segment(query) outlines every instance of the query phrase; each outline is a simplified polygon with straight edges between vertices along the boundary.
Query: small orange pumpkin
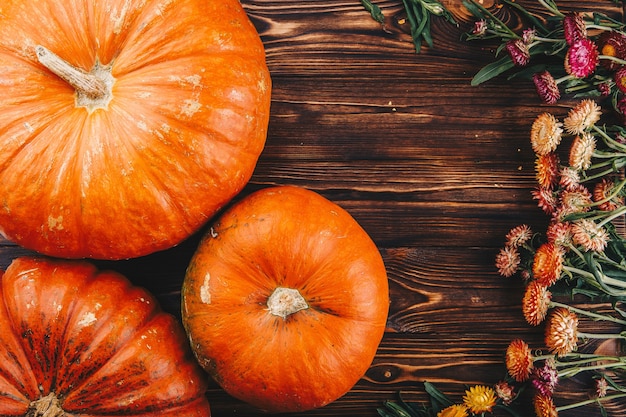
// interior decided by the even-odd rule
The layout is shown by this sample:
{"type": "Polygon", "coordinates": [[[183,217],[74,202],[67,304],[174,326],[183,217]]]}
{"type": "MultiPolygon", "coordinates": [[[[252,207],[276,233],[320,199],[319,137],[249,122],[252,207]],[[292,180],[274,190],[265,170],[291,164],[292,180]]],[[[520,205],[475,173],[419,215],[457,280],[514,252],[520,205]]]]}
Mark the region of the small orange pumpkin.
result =
{"type": "Polygon", "coordinates": [[[381,255],[370,237],[345,210],[314,192],[293,186],[283,186],[257,191],[234,205],[220,217],[200,244],[188,268],[182,291],[183,323],[198,361],[228,393],[261,409],[272,412],[304,411],[326,405],[349,391],[370,366],[385,330],[389,304],[387,275],[381,255]]]}
{"type": "Polygon", "coordinates": [[[271,83],[262,42],[238,0],[98,0],[2,0],[0,16],[0,233],[22,246],[56,257],[114,259],[137,257],[168,248],[190,236],[247,184],[264,145],[269,117],[271,83]]]}
{"type": "Polygon", "coordinates": [[[133,286],[125,277],[113,272],[99,271],[86,261],[68,261],[23,257],[13,261],[4,274],[0,270],[0,415],[4,417],[17,416],[74,416],[210,417],[209,405],[205,396],[206,379],[191,353],[182,327],[174,317],[161,311],[154,298],[146,290],[133,286]]]}

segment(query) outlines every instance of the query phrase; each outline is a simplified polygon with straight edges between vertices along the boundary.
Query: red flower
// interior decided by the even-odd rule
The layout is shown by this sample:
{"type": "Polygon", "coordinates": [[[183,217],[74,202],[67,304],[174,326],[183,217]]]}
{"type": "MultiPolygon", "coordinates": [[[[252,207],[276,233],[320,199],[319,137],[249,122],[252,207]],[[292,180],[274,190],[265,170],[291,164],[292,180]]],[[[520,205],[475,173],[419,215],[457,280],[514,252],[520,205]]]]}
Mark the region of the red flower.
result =
{"type": "Polygon", "coordinates": [[[622,93],[626,93],[626,67],[621,68],[615,72],[614,76],[614,80],[618,88],[622,93]]]}
{"type": "MultiPolygon", "coordinates": [[[[626,58],[626,35],[620,32],[614,31],[604,31],[599,37],[597,42],[599,46],[600,54],[604,56],[608,56],[622,59],[626,58]]],[[[623,65],[609,59],[602,59],[601,64],[610,71],[616,70],[623,65]]]]}
{"type": "Polygon", "coordinates": [[[566,41],[569,45],[573,45],[574,43],[587,38],[587,32],[586,28],[585,23],[581,14],[577,12],[571,12],[566,15],[563,19],[563,26],[564,34],[566,41]]]}
{"type": "Polygon", "coordinates": [[[583,78],[587,77],[593,73],[598,65],[599,57],[598,49],[595,43],[588,39],[581,39],[572,44],[567,52],[564,65],[567,73],[578,78],[583,78]]]}
{"type": "Polygon", "coordinates": [[[517,66],[523,67],[529,64],[530,58],[530,53],[528,47],[522,39],[515,39],[508,41],[505,45],[506,49],[510,56],[513,62],[517,66]]]}
{"type": "Polygon", "coordinates": [[[533,75],[532,79],[535,86],[537,92],[541,99],[547,104],[555,104],[560,98],[560,92],[557,84],[552,75],[547,71],[542,71],[533,75]]]}

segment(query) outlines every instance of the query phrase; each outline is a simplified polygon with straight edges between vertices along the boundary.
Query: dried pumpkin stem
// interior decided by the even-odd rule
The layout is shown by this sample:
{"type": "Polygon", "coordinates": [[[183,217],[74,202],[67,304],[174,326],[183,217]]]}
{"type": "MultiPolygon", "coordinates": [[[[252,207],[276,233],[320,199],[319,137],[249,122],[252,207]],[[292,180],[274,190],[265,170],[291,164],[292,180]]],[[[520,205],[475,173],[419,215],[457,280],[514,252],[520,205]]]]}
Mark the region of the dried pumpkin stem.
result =
{"type": "Polygon", "coordinates": [[[285,319],[290,315],[302,310],[306,309],[309,307],[306,301],[298,290],[284,287],[277,287],[273,292],[268,299],[267,305],[271,314],[281,317],[285,319]]]}
{"type": "Polygon", "coordinates": [[[105,81],[100,78],[96,75],[86,72],[73,66],[43,46],[39,45],[35,48],[37,57],[40,63],[69,84],[76,89],[78,93],[94,99],[106,96],[108,92],[108,88],[105,81]]]}
{"type": "Polygon", "coordinates": [[[54,393],[50,393],[44,397],[31,402],[27,411],[24,417],[67,417],[69,416],[61,407],[60,401],[54,393]]]}

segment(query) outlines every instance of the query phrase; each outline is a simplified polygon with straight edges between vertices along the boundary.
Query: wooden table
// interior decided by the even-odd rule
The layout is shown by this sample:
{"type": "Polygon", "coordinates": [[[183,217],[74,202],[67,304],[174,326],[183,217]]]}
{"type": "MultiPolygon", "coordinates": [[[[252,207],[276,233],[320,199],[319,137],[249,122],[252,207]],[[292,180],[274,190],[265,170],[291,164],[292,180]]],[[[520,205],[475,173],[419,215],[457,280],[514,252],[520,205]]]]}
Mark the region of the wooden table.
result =
{"type": "MultiPolygon", "coordinates": [[[[460,400],[466,384],[494,384],[506,374],[502,355],[514,336],[541,346],[542,329],[526,325],[520,307],[523,285],[519,279],[499,277],[493,260],[510,228],[524,222],[540,230],[547,220],[529,194],[535,185],[534,157],[529,140],[530,125],[541,109],[563,115],[571,102],[563,101],[552,107],[541,104],[530,83],[501,78],[477,87],[470,86],[471,77],[483,66],[494,59],[494,44],[462,41],[461,34],[471,28],[472,19],[458,0],[444,1],[460,22],[458,29],[440,19],[433,19],[434,47],[415,54],[400,0],[376,1],[386,14],[386,31],[368,15],[358,0],[245,0],[243,5],[263,38],[274,85],[268,141],[252,180],[241,196],[270,185],[293,184],[315,190],[348,210],[379,245],[388,269],[391,301],[388,329],[369,372],[347,395],[324,408],[301,414],[312,416],[374,416],[384,400],[393,399],[400,390],[409,401],[427,401],[421,382],[430,380],[456,400],[460,400]]],[[[117,262],[97,262],[100,266],[115,269],[154,292],[167,310],[179,316],[179,290],[187,263],[200,237],[195,236],[176,248],[143,258],[117,262]]],[[[255,416],[254,410],[212,386],[208,394],[215,416],[255,416]]],[[[562,9],[601,10],[621,19],[621,7],[608,0],[585,1],[559,0],[562,9]]],[[[0,241],[0,268],[6,268],[12,259],[28,252],[7,241],[0,241]]],[[[586,395],[576,380],[563,382],[561,399],[586,395]]],[[[564,416],[600,416],[594,407],[564,412],[564,416]]],[[[608,408],[614,417],[626,413],[626,403],[613,403],[608,408]]],[[[537,2],[524,0],[519,2],[538,10],[537,2]]],[[[493,7],[493,0],[484,0],[485,7],[493,7]]]]}

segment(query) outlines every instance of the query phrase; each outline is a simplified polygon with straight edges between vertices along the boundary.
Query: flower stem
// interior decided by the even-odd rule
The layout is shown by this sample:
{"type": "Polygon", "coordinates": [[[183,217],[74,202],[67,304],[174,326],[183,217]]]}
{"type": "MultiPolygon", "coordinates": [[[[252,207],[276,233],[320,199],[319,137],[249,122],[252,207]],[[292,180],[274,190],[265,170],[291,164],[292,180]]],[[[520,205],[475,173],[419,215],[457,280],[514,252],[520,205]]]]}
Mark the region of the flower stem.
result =
{"type": "Polygon", "coordinates": [[[622,398],[626,396],[626,393],[619,393],[621,394],[616,394],[608,396],[588,399],[575,403],[556,407],[557,412],[559,412],[579,407],[601,402],[606,401],[622,398]]]}
{"type": "Polygon", "coordinates": [[[579,315],[584,315],[591,318],[595,320],[601,320],[608,321],[626,326],[626,320],[622,320],[615,317],[592,312],[587,310],[581,309],[565,304],[553,301],[551,301],[549,305],[552,307],[563,307],[579,315]]]}

